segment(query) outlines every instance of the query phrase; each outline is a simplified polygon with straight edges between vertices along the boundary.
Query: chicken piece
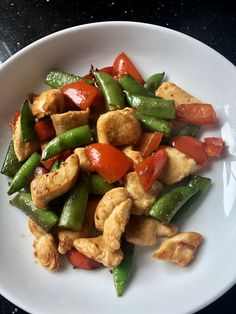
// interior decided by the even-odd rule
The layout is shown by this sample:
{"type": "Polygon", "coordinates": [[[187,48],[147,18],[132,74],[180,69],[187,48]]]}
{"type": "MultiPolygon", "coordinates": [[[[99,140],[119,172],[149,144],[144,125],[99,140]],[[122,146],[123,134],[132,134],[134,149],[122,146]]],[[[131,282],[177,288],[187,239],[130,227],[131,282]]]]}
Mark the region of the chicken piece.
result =
{"type": "Polygon", "coordinates": [[[123,149],[124,154],[133,160],[134,165],[138,163],[143,160],[143,158],[141,152],[133,150],[132,146],[127,146],[127,147],[123,149]]]}
{"type": "Polygon", "coordinates": [[[29,218],[28,221],[28,226],[30,231],[34,236],[37,239],[44,235],[45,233],[46,235],[46,231],[36,223],[36,222],[29,218]]]}
{"type": "Polygon", "coordinates": [[[26,159],[36,151],[40,148],[39,142],[36,140],[31,141],[27,142],[23,142],[22,138],[20,121],[20,117],[19,117],[16,122],[15,127],[13,127],[13,138],[12,136],[14,146],[14,150],[18,161],[23,161],[26,159]]]}
{"type": "Polygon", "coordinates": [[[112,111],[102,114],[99,118],[97,122],[97,126],[98,142],[101,143],[109,143],[114,146],[127,145],[134,144],[138,141],[141,136],[142,132],[141,127],[139,121],[135,118],[134,114],[134,110],[131,108],[124,108],[126,109],[112,111]]]}
{"type": "Polygon", "coordinates": [[[55,240],[51,234],[47,233],[46,233],[34,241],[34,254],[38,259],[41,265],[45,267],[50,271],[54,271],[58,269],[60,267],[59,258],[59,253],[57,252],[57,248],[55,240]]]}
{"type": "Polygon", "coordinates": [[[35,97],[33,101],[31,109],[33,114],[36,118],[40,119],[48,115],[50,115],[58,113],[62,113],[64,110],[65,102],[64,95],[60,89],[51,89],[41,93],[40,95],[35,97]]]}
{"type": "Polygon", "coordinates": [[[99,236],[95,238],[79,238],[74,240],[73,246],[80,252],[89,258],[93,259],[107,267],[113,267],[118,266],[121,262],[123,258],[123,254],[121,250],[120,249],[114,252],[109,251],[106,246],[104,242],[103,236],[99,236]]]}
{"type": "Polygon", "coordinates": [[[126,199],[126,200],[119,204],[114,208],[112,212],[109,216],[105,221],[104,225],[103,236],[104,242],[108,250],[112,252],[116,251],[121,248],[120,247],[120,239],[125,229],[125,227],[128,222],[131,211],[132,205],[132,200],[130,199],[126,199]]]}
{"type": "Polygon", "coordinates": [[[72,154],[63,162],[61,166],[57,171],[45,174],[40,175],[33,179],[30,186],[32,198],[34,205],[39,208],[46,209],[49,202],[59,196],[65,193],[71,189],[75,182],[78,176],[79,172],[79,160],[76,154],[72,154]]]}
{"type": "Polygon", "coordinates": [[[165,236],[170,237],[176,234],[178,230],[176,226],[171,224],[166,225],[161,223],[155,219],[150,217],[143,216],[139,216],[131,215],[129,222],[127,225],[125,230],[126,240],[131,243],[138,246],[151,246],[157,243],[157,236],[165,236]]]}
{"type": "Polygon", "coordinates": [[[110,215],[116,206],[130,198],[129,197],[129,195],[125,188],[121,187],[117,188],[111,189],[111,190],[104,194],[104,195],[100,201],[96,209],[94,218],[95,220],[95,225],[97,229],[101,231],[103,230],[105,221],[110,215]]]}
{"type": "Polygon", "coordinates": [[[163,82],[158,88],[155,93],[155,95],[164,99],[170,99],[175,101],[175,105],[177,106],[181,104],[200,103],[202,102],[196,98],[185,91],[173,83],[169,82],[163,82]]]}
{"type": "Polygon", "coordinates": [[[137,173],[135,171],[128,173],[125,177],[124,182],[124,186],[128,192],[130,196],[133,201],[132,213],[136,215],[138,215],[147,214],[148,210],[155,201],[161,192],[163,188],[162,184],[160,182],[156,181],[148,192],[145,192],[141,184],[140,183],[137,173]]]}
{"type": "Polygon", "coordinates": [[[179,233],[173,237],[164,241],[159,248],[153,255],[154,258],[163,260],[167,260],[180,266],[185,266],[190,263],[194,256],[196,250],[203,240],[203,238],[201,234],[194,232],[182,232],[184,233],[179,233]]]}
{"type": "Polygon", "coordinates": [[[165,150],[168,156],[167,162],[161,174],[158,179],[161,182],[165,185],[172,185],[180,181],[184,178],[194,173],[200,169],[200,167],[195,161],[195,160],[189,157],[176,149],[172,147],[165,147],[165,150]]]}
{"type": "Polygon", "coordinates": [[[88,202],[88,204],[85,219],[82,230],[78,232],[66,229],[59,229],[58,233],[59,243],[58,248],[58,252],[61,254],[66,254],[73,247],[73,243],[76,238],[80,238],[89,237],[89,236],[94,224],[94,214],[96,207],[98,203],[98,200],[92,200],[88,202]]]}
{"type": "Polygon", "coordinates": [[[51,115],[51,117],[56,133],[57,136],[65,132],[74,128],[88,124],[89,114],[90,112],[89,107],[86,111],[82,110],[78,111],[69,111],[64,113],[51,115]]]}
{"type": "Polygon", "coordinates": [[[79,147],[75,149],[74,152],[79,158],[80,162],[80,166],[81,170],[83,170],[85,172],[90,173],[94,172],[94,171],[90,162],[86,154],[85,148],[83,147],[79,147]]]}

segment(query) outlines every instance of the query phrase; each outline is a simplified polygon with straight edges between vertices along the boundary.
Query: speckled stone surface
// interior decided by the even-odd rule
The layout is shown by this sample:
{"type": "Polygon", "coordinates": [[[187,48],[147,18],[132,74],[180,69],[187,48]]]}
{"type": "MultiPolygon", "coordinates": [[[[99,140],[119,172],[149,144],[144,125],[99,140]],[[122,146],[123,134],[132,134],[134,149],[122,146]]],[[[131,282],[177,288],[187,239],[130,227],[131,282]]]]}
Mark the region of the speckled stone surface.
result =
{"type": "MultiPolygon", "coordinates": [[[[0,64],[13,54],[34,41],[56,31],[77,25],[101,21],[122,20],[145,22],[163,26],[185,33],[203,42],[218,51],[233,63],[236,64],[236,2],[224,1],[201,1],[197,0],[193,1],[145,1],[141,0],[137,1],[85,1],[27,0],[0,0],[0,64]]],[[[212,304],[198,313],[201,314],[208,314],[213,313],[232,314],[236,314],[236,304],[235,300],[236,292],[236,285],[222,297],[212,304]]],[[[0,296],[0,314],[21,314],[26,313],[0,296]]]]}

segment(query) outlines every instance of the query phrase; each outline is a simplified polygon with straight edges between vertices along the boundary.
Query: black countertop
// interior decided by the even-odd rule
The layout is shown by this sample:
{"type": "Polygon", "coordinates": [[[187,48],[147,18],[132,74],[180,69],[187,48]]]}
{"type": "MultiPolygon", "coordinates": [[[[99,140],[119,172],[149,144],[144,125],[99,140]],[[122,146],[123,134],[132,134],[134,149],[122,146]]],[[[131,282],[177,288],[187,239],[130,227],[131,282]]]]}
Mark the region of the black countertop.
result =
{"type": "MultiPolygon", "coordinates": [[[[203,42],[218,51],[233,63],[236,64],[236,2],[222,1],[147,1],[140,0],[138,1],[70,1],[42,0],[38,1],[12,0],[0,0],[0,62],[3,62],[12,55],[27,45],[44,36],[65,28],[77,25],[101,21],[121,20],[145,22],[163,26],[185,33],[203,42]]],[[[236,305],[235,301],[236,293],[236,286],[235,286],[223,296],[212,304],[198,313],[201,314],[218,313],[231,314],[236,313],[236,305]]],[[[20,314],[26,313],[0,296],[0,313],[3,314],[15,313],[20,314]]]]}

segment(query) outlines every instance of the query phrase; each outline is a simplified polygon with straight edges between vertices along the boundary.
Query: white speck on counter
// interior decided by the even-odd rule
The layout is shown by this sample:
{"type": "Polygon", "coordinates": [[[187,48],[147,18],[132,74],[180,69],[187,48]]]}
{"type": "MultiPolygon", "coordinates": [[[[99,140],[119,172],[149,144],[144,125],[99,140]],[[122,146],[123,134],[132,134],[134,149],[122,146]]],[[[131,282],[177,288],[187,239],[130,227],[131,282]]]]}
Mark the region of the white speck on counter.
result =
{"type": "Polygon", "coordinates": [[[124,13],[127,14],[127,10],[125,10],[124,13]]]}
{"type": "Polygon", "coordinates": [[[14,6],[14,3],[9,4],[12,6],[14,6]]]}
{"type": "Polygon", "coordinates": [[[169,23],[167,21],[166,26],[169,26],[169,23]]]}

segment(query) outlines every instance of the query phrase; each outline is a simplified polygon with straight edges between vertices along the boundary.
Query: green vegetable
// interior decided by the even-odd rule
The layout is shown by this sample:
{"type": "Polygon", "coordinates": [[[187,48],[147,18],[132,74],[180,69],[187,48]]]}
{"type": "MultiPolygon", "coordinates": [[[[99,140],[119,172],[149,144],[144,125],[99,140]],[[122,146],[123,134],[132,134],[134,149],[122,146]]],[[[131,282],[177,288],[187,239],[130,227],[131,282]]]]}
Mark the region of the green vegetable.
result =
{"type": "Polygon", "coordinates": [[[23,104],[21,108],[20,118],[21,130],[22,138],[23,142],[26,142],[34,140],[36,137],[35,128],[34,130],[35,120],[31,111],[28,100],[26,100],[23,104]]]}
{"type": "Polygon", "coordinates": [[[92,140],[92,136],[91,131],[88,125],[83,125],[85,126],[78,127],[65,132],[54,138],[49,142],[42,154],[42,160],[46,160],[59,153],[75,147],[84,145],[89,144],[92,140]]]}
{"type": "Polygon", "coordinates": [[[1,170],[1,173],[5,175],[10,177],[14,177],[18,170],[20,169],[24,162],[19,162],[15,154],[13,141],[11,141],[8,148],[1,170]]]}
{"type": "Polygon", "coordinates": [[[119,84],[113,77],[106,73],[97,71],[94,71],[93,73],[100,88],[104,96],[105,102],[106,107],[107,111],[122,109],[125,107],[125,99],[120,85],[119,84]]]}
{"type": "Polygon", "coordinates": [[[183,126],[179,131],[177,135],[178,136],[182,136],[184,135],[196,137],[197,134],[200,129],[200,126],[196,125],[187,124],[183,126]]]}
{"type": "Polygon", "coordinates": [[[152,117],[162,119],[175,119],[175,104],[173,100],[166,100],[158,98],[152,98],[144,96],[140,96],[132,95],[126,92],[127,99],[129,104],[134,108],[136,108],[139,112],[152,117]]]}
{"type": "Polygon", "coordinates": [[[55,70],[53,70],[48,73],[46,78],[45,83],[46,84],[54,88],[59,88],[64,85],[76,82],[83,81],[89,84],[93,84],[93,81],[88,79],[61,71],[55,70]]]}
{"type": "Polygon", "coordinates": [[[116,290],[118,296],[122,296],[127,285],[130,275],[132,267],[133,258],[134,252],[134,245],[130,243],[129,243],[124,239],[123,239],[121,248],[124,254],[124,257],[120,265],[113,267],[112,271],[113,275],[113,279],[116,290]]]}
{"type": "Polygon", "coordinates": [[[150,91],[151,93],[155,94],[155,92],[158,87],[161,83],[164,77],[165,73],[166,72],[161,72],[163,73],[158,73],[151,76],[146,80],[146,89],[150,91]]]}
{"type": "Polygon", "coordinates": [[[199,188],[198,186],[182,186],[174,189],[168,193],[165,194],[154,203],[149,211],[149,215],[153,217],[163,223],[168,224],[176,213],[181,207],[185,202],[198,192],[199,188]]]}
{"type": "Polygon", "coordinates": [[[29,184],[31,180],[35,170],[38,165],[39,165],[40,161],[40,155],[36,152],[32,154],[22,166],[15,175],[10,186],[8,191],[8,195],[10,195],[18,191],[29,184]]]}
{"type": "Polygon", "coordinates": [[[50,168],[50,172],[54,172],[58,170],[60,167],[62,163],[62,160],[58,160],[58,158],[54,163],[51,169],[50,168]]]}
{"type": "Polygon", "coordinates": [[[22,210],[22,211],[39,225],[46,231],[49,231],[52,227],[56,225],[58,221],[58,217],[52,212],[48,210],[45,210],[37,208],[33,203],[32,198],[30,193],[23,192],[19,192],[10,202],[11,204],[17,207],[22,210]]]}
{"type": "Polygon", "coordinates": [[[86,210],[87,208],[88,197],[89,191],[89,177],[85,175],[80,178],[70,192],[68,198],[67,198],[63,207],[59,222],[59,226],[62,227],[70,229],[75,231],[79,231],[82,229],[86,210]]]}
{"type": "Polygon", "coordinates": [[[113,185],[106,182],[102,176],[94,174],[90,176],[90,194],[99,195],[103,195],[107,192],[113,188],[113,185]]]}
{"type": "Polygon", "coordinates": [[[133,95],[137,95],[151,97],[157,98],[155,95],[148,90],[140,83],[131,76],[132,75],[127,74],[122,76],[121,76],[118,81],[124,90],[133,95]]]}
{"type": "Polygon", "coordinates": [[[170,134],[172,129],[172,125],[171,122],[162,119],[158,119],[144,114],[137,111],[135,114],[136,118],[140,121],[143,127],[147,130],[153,132],[162,132],[164,137],[168,137],[170,134]]]}
{"type": "Polygon", "coordinates": [[[191,187],[198,187],[198,192],[193,196],[185,203],[183,205],[174,216],[171,222],[176,222],[184,218],[196,205],[199,201],[203,199],[205,195],[208,191],[211,185],[211,179],[209,178],[204,177],[200,176],[193,176],[188,184],[191,187]]]}

